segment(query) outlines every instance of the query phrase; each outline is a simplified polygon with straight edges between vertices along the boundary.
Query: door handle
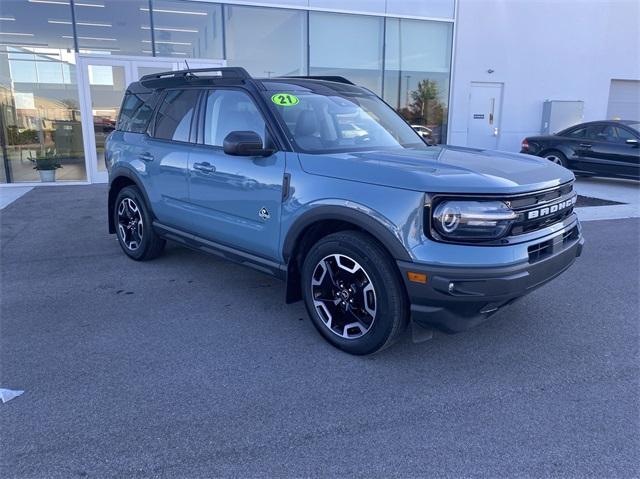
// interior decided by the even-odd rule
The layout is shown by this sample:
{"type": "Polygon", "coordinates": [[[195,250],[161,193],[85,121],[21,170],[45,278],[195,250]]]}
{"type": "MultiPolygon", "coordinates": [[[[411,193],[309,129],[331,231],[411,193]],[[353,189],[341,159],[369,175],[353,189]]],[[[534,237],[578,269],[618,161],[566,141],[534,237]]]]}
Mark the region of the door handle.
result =
{"type": "Polygon", "coordinates": [[[138,156],[139,159],[146,162],[150,162],[154,160],[154,156],[151,154],[147,152],[139,155],[138,156]]]}
{"type": "Polygon", "coordinates": [[[590,144],[580,143],[579,146],[585,148],[590,148],[593,146],[590,144]]]}
{"type": "Polygon", "coordinates": [[[198,163],[194,163],[193,166],[194,169],[206,174],[213,173],[216,171],[216,168],[208,162],[200,162],[198,163]]]}

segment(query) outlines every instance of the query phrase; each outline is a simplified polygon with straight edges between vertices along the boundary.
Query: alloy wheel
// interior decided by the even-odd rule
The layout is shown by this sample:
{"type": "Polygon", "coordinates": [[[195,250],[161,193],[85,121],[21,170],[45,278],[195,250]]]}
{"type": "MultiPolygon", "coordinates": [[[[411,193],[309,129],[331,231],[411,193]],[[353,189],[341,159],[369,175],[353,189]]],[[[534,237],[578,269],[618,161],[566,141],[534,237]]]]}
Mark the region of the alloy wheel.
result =
{"type": "Polygon", "coordinates": [[[554,163],[562,166],[563,163],[561,159],[558,155],[552,154],[548,154],[550,155],[545,156],[545,158],[554,163]]]}
{"type": "Polygon", "coordinates": [[[331,332],[344,339],[358,339],[369,332],[376,318],[377,305],[376,292],[373,284],[368,274],[360,264],[351,258],[342,254],[334,254],[325,257],[315,266],[311,281],[312,297],[315,310],[322,322],[331,332]]]}
{"type": "Polygon", "coordinates": [[[139,208],[133,199],[126,197],[121,200],[117,210],[118,218],[118,230],[120,238],[129,250],[134,251],[138,249],[142,243],[143,233],[143,223],[142,214],[139,208]]]}

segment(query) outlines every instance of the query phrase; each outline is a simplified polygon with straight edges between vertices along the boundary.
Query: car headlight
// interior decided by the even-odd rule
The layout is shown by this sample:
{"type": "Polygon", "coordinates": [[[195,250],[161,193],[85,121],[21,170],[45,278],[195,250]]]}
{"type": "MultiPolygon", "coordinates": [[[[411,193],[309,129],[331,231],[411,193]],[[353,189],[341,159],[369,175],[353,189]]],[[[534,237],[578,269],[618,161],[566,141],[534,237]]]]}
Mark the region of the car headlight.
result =
{"type": "Polygon", "coordinates": [[[445,201],[438,204],[433,211],[433,225],[437,233],[446,239],[455,240],[485,240],[498,239],[504,235],[518,215],[504,203],[500,201],[445,201]]]}

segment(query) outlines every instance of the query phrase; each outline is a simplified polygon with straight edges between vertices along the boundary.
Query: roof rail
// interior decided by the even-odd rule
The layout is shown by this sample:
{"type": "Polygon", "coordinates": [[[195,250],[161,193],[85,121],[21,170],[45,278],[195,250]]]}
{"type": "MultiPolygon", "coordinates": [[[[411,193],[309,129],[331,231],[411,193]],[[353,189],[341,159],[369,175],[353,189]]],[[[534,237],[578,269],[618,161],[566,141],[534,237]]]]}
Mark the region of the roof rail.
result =
{"type": "Polygon", "coordinates": [[[352,85],[356,85],[346,78],[341,76],[282,76],[277,78],[302,79],[321,80],[347,84],[352,85]]]}
{"type": "Polygon", "coordinates": [[[203,80],[205,81],[214,79],[237,80],[247,80],[252,78],[244,68],[240,67],[218,67],[216,68],[186,69],[186,70],[169,71],[145,75],[138,80],[142,85],[148,88],[156,88],[174,85],[185,82],[191,83],[198,80],[203,80]],[[208,72],[209,75],[200,75],[208,72]]]}

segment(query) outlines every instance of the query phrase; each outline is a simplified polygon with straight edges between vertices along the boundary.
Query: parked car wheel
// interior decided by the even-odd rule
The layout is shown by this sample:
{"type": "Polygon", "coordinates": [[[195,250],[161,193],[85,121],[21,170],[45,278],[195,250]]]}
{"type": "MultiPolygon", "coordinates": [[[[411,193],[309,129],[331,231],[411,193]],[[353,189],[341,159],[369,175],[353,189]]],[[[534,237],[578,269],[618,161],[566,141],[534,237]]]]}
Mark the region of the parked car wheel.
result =
{"type": "Polygon", "coordinates": [[[116,227],[118,240],[123,250],[130,258],[140,261],[150,260],[161,255],[166,241],[157,236],[152,227],[152,219],[141,193],[136,186],[127,186],[120,191],[117,196],[114,211],[114,223],[116,227]]]}
{"type": "Polygon", "coordinates": [[[392,344],[404,329],[408,321],[408,307],[405,292],[395,265],[385,250],[373,239],[364,233],[353,231],[346,231],[329,235],[315,244],[306,256],[302,269],[303,293],[306,307],[315,327],[331,344],[349,353],[359,355],[374,353],[392,344]]]}
{"type": "Polygon", "coordinates": [[[550,151],[544,155],[544,158],[554,163],[564,167],[567,167],[567,160],[565,156],[565,155],[560,152],[556,151],[550,151]]]}

